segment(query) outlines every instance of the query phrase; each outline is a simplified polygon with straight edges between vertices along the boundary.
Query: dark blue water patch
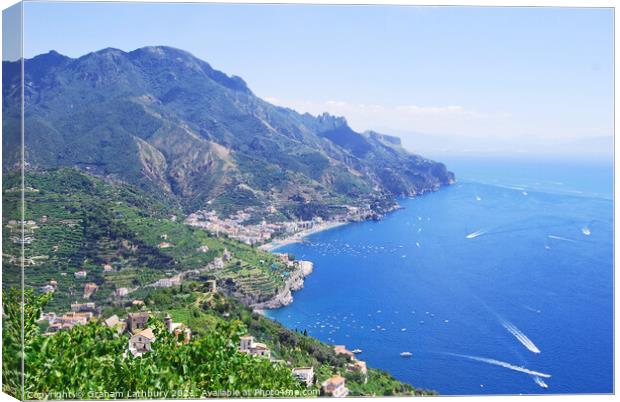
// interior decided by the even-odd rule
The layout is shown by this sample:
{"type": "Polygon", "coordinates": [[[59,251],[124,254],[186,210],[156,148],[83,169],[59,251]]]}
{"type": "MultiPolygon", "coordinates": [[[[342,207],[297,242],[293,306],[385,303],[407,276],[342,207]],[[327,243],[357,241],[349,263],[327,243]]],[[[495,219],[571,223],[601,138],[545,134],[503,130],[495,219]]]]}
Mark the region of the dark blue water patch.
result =
{"type": "Polygon", "coordinates": [[[372,367],[384,368],[398,378],[419,387],[434,389],[444,394],[612,393],[613,320],[612,313],[613,278],[612,201],[608,199],[502,187],[466,181],[421,198],[402,200],[403,209],[391,214],[381,221],[356,223],[311,236],[306,243],[289,245],[280,250],[314,262],[315,272],[306,279],[305,288],[294,295],[294,304],[268,314],[288,327],[308,330],[309,334],[329,343],[363,349],[361,356],[372,367]],[[399,354],[406,351],[414,355],[403,359],[399,354]]]}

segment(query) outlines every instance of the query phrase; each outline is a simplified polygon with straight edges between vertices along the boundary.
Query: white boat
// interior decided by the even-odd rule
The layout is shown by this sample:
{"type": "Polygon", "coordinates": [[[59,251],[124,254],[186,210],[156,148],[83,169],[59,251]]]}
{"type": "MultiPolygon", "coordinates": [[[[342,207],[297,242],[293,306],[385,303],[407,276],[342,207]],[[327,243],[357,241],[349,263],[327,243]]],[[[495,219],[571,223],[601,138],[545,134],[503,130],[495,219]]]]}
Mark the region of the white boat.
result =
{"type": "Polygon", "coordinates": [[[411,357],[412,355],[412,353],[410,352],[401,352],[400,355],[402,357],[411,357]]]}
{"type": "Polygon", "coordinates": [[[544,388],[548,388],[548,385],[539,377],[534,377],[534,381],[541,387],[544,388]]]}
{"type": "Polygon", "coordinates": [[[582,230],[582,232],[585,236],[589,236],[591,233],[590,229],[586,227],[585,226],[582,230]]]}
{"type": "Polygon", "coordinates": [[[351,351],[353,352],[351,353],[358,354],[359,354],[363,352],[361,349],[355,349],[351,351]]]}

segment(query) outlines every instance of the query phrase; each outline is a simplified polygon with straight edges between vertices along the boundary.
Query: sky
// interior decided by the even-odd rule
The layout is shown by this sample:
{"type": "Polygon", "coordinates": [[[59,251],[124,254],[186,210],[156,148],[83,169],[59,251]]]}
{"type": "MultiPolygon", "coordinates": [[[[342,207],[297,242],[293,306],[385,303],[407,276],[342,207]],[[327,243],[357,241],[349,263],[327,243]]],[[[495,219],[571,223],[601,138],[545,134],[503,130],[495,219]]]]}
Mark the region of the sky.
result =
{"type": "Polygon", "coordinates": [[[585,149],[608,149],[613,131],[613,11],[608,8],[546,8],[272,5],[124,3],[77,3],[29,2],[24,5],[24,55],[28,58],[52,49],[74,58],[102,48],[113,47],[128,51],[147,45],[167,45],[185,49],[226,73],[241,76],[258,96],[276,104],[315,114],[325,112],[345,116],[352,127],[358,131],[373,130],[401,136],[409,149],[432,152],[507,154],[541,152],[581,152],[585,149]]]}

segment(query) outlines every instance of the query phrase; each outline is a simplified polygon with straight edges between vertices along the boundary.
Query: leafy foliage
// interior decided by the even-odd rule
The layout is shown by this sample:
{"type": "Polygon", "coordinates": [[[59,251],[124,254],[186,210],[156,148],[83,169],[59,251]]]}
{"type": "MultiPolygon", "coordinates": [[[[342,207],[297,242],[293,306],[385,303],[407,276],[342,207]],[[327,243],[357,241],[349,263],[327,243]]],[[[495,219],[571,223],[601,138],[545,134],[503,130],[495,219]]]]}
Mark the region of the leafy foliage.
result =
{"type": "MultiPolygon", "coordinates": [[[[42,336],[35,322],[49,296],[36,296],[28,291],[25,296],[25,393],[26,399],[108,399],[111,393],[122,399],[143,398],[146,393],[156,391],[169,393],[158,395],[170,398],[191,397],[195,398],[209,396],[217,392],[230,392],[237,396],[260,389],[292,392],[302,390],[301,384],[291,376],[290,369],[266,360],[239,353],[237,349],[239,336],[245,332],[244,326],[238,321],[223,323],[185,345],[178,345],[174,336],[166,331],[160,321],[149,322],[156,337],[152,351],[137,358],[125,354],[128,337],[94,322],[49,336],[42,336]]],[[[18,351],[20,347],[20,315],[21,295],[16,291],[9,291],[3,301],[7,315],[3,339],[4,353],[18,351]]],[[[15,396],[20,396],[18,377],[19,368],[14,361],[4,359],[4,391],[15,396]]]]}

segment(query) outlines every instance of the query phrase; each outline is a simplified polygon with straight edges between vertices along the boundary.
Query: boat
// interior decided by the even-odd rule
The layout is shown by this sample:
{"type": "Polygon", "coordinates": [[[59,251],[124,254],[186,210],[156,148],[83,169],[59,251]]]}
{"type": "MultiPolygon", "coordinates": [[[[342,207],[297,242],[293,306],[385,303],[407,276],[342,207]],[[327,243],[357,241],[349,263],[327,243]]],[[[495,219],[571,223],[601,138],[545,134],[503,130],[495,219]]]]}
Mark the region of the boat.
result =
{"type": "Polygon", "coordinates": [[[400,355],[402,357],[411,357],[412,355],[412,353],[410,352],[401,352],[400,355]]]}
{"type": "Polygon", "coordinates": [[[544,388],[548,388],[548,386],[541,378],[536,376],[534,379],[535,383],[539,385],[540,387],[544,388]]]}
{"type": "Polygon", "coordinates": [[[582,232],[585,236],[589,236],[591,233],[590,229],[586,227],[585,226],[582,230],[582,232]]]}
{"type": "Polygon", "coordinates": [[[363,352],[361,349],[355,349],[351,351],[353,352],[351,353],[358,354],[359,354],[363,352]]]}

